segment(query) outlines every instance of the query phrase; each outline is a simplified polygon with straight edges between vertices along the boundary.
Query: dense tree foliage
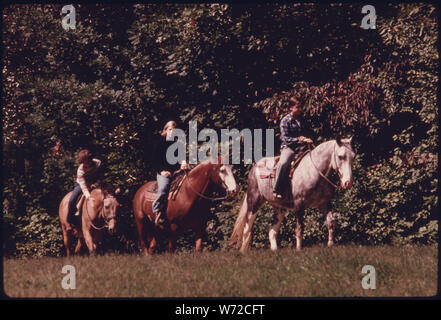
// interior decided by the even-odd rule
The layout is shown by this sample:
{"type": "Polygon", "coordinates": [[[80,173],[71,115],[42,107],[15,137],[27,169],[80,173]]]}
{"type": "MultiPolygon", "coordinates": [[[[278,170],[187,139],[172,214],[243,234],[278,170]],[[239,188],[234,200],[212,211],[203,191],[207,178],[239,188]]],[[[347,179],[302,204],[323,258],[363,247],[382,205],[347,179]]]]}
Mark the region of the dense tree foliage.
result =
{"type": "MultiPolygon", "coordinates": [[[[436,9],[430,5],[376,5],[378,28],[369,30],[359,28],[363,15],[359,4],[254,4],[76,5],[76,30],[65,31],[61,25],[61,5],[12,5],[2,9],[3,64],[3,246],[6,254],[60,254],[62,244],[57,215],[59,200],[75,185],[75,152],[88,146],[105,163],[107,179],[122,188],[119,234],[106,239],[105,247],[130,252],[137,250],[136,236],[130,201],[139,186],[154,177],[149,158],[160,128],[170,119],[177,119],[182,129],[187,130],[189,120],[197,120],[199,128],[274,128],[278,134],[278,122],[285,113],[291,95],[305,98],[307,121],[316,144],[339,135],[354,135],[357,157],[354,166],[355,186],[349,191],[339,193],[334,202],[338,227],[337,241],[370,244],[385,243],[434,242],[437,236],[438,111],[436,97],[438,61],[436,9]]],[[[232,201],[212,204],[213,215],[206,240],[210,249],[225,248],[243,192],[232,201]]],[[[325,238],[323,219],[315,210],[309,210],[306,222],[306,241],[316,241],[325,238]]],[[[265,206],[256,224],[255,241],[257,246],[267,246],[267,228],[272,212],[265,206]]],[[[282,245],[292,245],[295,220],[288,215],[279,239],[282,245]]],[[[248,166],[235,167],[236,178],[245,191],[248,166]]],[[[188,244],[192,236],[187,234],[181,244],[188,244]]]]}

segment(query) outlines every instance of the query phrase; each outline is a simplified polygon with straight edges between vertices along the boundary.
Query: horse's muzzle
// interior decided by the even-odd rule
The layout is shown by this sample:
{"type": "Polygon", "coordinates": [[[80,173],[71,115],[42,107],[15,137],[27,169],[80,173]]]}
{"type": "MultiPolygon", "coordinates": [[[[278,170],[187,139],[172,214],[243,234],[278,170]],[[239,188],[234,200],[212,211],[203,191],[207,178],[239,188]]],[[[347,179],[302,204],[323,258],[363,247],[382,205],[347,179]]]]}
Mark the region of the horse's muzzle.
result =
{"type": "Polygon", "coordinates": [[[108,225],[108,232],[112,235],[116,233],[116,222],[115,218],[113,218],[107,221],[108,225]]]}
{"type": "Polygon", "coordinates": [[[353,184],[353,180],[351,179],[347,181],[343,183],[344,182],[341,182],[342,188],[346,190],[351,188],[353,184]]]}
{"type": "Polygon", "coordinates": [[[239,189],[237,186],[232,190],[227,190],[227,194],[229,197],[233,197],[238,193],[239,189]]]}

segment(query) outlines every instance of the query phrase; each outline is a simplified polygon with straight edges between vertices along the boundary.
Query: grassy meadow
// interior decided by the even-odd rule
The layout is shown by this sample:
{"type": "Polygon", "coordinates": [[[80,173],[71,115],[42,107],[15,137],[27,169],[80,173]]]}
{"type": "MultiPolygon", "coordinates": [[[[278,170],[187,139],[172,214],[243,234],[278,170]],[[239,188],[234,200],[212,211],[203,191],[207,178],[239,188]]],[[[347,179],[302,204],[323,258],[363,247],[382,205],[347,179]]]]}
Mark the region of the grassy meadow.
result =
{"type": "Polygon", "coordinates": [[[163,254],[146,257],[139,255],[124,255],[108,254],[95,256],[59,257],[48,257],[36,259],[3,259],[4,281],[4,292],[11,297],[224,297],[420,297],[434,296],[437,292],[438,272],[438,246],[405,246],[401,247],[385,246],[362,246],[348,245],[329,248],[318,246],[307,247],[299,252],[288,248],[273,252],[269,250],[254,249],[243,255],[235,251],[223,251],[195,253],[163,254]],[[365,264],[374,266],[376,273],[375,289],[366,290],[362,288],[362,268],[365,264]],[[61,285],[62,280],[66,275],[61,272],[64,265],[71,265],[75,267],[76,278],[76,288],[72,290],[63,289],[61,285]]]}

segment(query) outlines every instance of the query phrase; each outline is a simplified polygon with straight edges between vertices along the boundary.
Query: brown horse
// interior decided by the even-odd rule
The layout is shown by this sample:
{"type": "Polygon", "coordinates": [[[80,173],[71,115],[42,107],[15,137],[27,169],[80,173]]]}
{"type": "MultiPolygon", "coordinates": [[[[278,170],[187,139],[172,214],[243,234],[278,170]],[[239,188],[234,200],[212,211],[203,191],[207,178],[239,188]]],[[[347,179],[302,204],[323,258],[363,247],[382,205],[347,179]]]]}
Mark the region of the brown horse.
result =
{"type": "MultiPolygon", "coordinates": [[[[173,253],[175,249],[178,232],[186,230],[193,230],[196,235],[196,251],[201,252],[202,239],[205,229],[206,223],[208,219],[207,212],[209,208],[207,200],[214,200],[205,195],[212,186],[221,186],[226,190],[228,195],[234,195],[238,189],[232,170],[232,166],[223,164],[219,161],[215,164],[212,158],[201,163],[191,170],[184,178],[175,200],[169,199],[168,204],[167,213],[168,223],[166,229],[169,236],[169,252],[173,253]]],[[[152,206],[153,198],[146,192],[156,181],[150,181],[139,188],[133,200],[134,216],[136,221],[139,240],[143,254],[148,255],[153,253],[157,242],[158,229],[154,224],[154,216],[152,210],[152,206]]]]}
{"type": "Polygon", "coordinates": [[[78,225],[73,225],[72,233],[67,230],[69,223],[67,222],[68,204],[71,192],[64,196],[59,206],[59,217],[63,233],[63,239],[66,250],[67,256],[71,255],[70,245],[74,235],[79,238],[74,253],[77,254],[81,252],[81,250],[87,246],[90,254],[95,254],[97,245],[102,241],[105,227],[111,233],[115,232],[116,220],[116,214],[119,204],[114,195],[103,189],[95,189],[91,191],[91,197],[82,203],[81,220],[78,225]]]}

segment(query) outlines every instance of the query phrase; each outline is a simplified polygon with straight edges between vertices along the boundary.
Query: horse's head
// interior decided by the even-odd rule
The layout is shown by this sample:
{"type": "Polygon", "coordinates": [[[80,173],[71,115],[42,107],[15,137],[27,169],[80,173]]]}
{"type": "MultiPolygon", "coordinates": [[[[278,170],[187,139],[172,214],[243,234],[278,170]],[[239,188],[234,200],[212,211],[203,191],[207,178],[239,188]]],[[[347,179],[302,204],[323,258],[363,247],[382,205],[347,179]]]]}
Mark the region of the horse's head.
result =
{"type": "MultiPolygon", "coordinates": [[[[114,195],[113,195],[109,193],[105,195],[103,202],[102,216],[106,223],[109,232],[112,234],[116,231],[116,223],[117,211],[119,204],[117,200],[114,195]]],[[[115,192],[115,194],[118,194],[120,189],[118,188],[115,192]]]]}
{"type": "Polygon", "coordinates": [[[226,191],[228,195],[234,196],[238,192],[238,188],[232,169],[232,165],[228,164],[223,164],[220,157],[215,165],[215,169],[212,174],[211,177],[212,182],[217,185],[221,185],[226,191]]]}
{"type": "Polygon", "coordinates": [[[353,150],[351,145],[352,137],[348,139],[343,139],[337,138],[334,151],[334,158],[332,162],[332,166],[334,170],[336,170],[339,176],[341,185],[343,189],[347,189],[352,187],[353,182],[352,173],[352,164],[355,157],[355,153],[353,150]]]}

